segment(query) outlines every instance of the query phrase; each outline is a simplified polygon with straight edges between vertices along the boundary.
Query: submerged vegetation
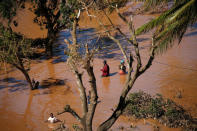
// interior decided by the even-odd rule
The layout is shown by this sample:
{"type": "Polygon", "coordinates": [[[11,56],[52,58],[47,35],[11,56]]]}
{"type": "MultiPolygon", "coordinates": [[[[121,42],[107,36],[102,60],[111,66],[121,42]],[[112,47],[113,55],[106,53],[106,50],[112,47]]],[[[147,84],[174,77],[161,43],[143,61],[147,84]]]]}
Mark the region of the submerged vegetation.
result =
{"type": "Polygon", "coordinates": [[[126,108],[125,109],[123,114],[128,116],[132,116],[138,119],[146,118],[150,118],[157,119],[160,123],[172,128],[176,128],[180,127],[186,130],[190,130],[195,131],[197,128],[197,120],[194,120],[191,115],[186,112],[180,105],[178,105],[174,102],[172,100],[163,98],[162,95],[158,94],[157,95],[153,97],[150,95],[144,92],[140,91],[141,92],[133,93],[129,94],[127,101],[128,104],[126,108]]]}

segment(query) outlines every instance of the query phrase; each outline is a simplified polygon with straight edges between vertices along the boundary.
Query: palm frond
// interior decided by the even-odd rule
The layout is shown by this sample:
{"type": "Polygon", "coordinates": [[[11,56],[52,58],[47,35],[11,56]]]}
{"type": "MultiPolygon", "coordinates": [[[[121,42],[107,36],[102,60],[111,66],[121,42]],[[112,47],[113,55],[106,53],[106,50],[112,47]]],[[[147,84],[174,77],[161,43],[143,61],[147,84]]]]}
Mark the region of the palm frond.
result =
{"type": "Polygon", "coordinates": [[[175,2],[171,9],[165,12],[158,17],[152,20],[146,24],[142,26],[136,30],[136,35],[147,32],[155,28],[157,29],[154,34],[155,42],[157,46],[158,52],[162,53],[166,51],[168,48],[172,47],[174,43],[173,43],[176,39],[180,42],[182,38],[188,27],[189,26],[193,24],[197,21],[197,0],[183,0],[178,3],[178,1],[175,1],[175,2]]]}
{"type": "Polygon", "coordinates": [[[180,39],[181,40],[183,35],[187,28],[187,20],[184,20],[181,22],[178,21],[166,27],[165,28],[164,30],[155,37],[155,42],[157,47],[157,51],[158,53],[162,53],[166,51],[166,50],[174,45],[173,41],[176,39],[178,39],[180,43],[180,39]]]}
{"type": "Polygon", "coordinates": [[[166,19],[170,17],[175,12],[181,8],[184,4],[181,5],[172,7],[171,9],[165,12],[158,17],[143,25],[136,30],[136,35],[141,35],[139,34],[145,33],[162,24],[166,21],[166,19]]]}

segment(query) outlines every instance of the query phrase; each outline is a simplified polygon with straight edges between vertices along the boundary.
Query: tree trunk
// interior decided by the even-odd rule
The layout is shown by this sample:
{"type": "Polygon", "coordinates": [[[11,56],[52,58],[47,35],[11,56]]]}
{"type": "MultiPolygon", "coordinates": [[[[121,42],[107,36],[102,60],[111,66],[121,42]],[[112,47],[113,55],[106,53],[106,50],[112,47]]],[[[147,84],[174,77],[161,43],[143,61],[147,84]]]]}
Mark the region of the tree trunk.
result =
{"type": "Polygon", "coordinates": [[[56,38],[56,32],[52,29],[48,29],[47,39],[48,39],[47,43],[46,44],[46,52],[48,56],[52,57],[53,55],[53,44],[56,38]]]}
{"type": "MultiPolygon", "coordinates": [[[[86,69],[89,76],[90,88],[91,95],[90,98],[90,103],[88,108],[88,112],[86,118],[86,122],[88,131],[92,131],[92,123],[93,119],[97,104],[98,97],[97,93],[97,89],[96,80],[93,69],[93,66],[90,66],[90,61],[87,62],[87,67],[86,69]]],[[[89,54],[88,52],[87,55],[89,54]]]]}
{"type": "Polygon", "coordinates": [[[48,44],[48,48],[47,51],[48,49],[47,55],[51,57],[53,56],[53,41],[54,40],[50,39],[48,44]]]}
{"type": "Polygon", "coordinates": [[[34,86],[33,85],[30,77],[26,70],[24,70],[22,71],[25,76],[26,79],[29,84],[29,85],[31,88],[32,91],[34,88],[34,86]]]}
{"type": "Polygon", "coordinates": [[[25,67],[24,67],[22,59],[20,58],[20,55],[17,54],[17,56],[19,61],[18,62],[19,62],[19,65],[16,64],[11,64],[16,67],[17,69],[19,69],[23,74],[25,76],[27,82],[27,81],[32,91],[34,89],[34,86],[27,71],[26,71],[25,67]],[[20,66],[19,66],[20,65],[20,66]]]}
{"type": "Polygon", "coordinates": [[[26,80],[28,83],[32,91],[34,88],[34,87],[31,80],[29,75],[27,71],[24,69],[16,67],[17,68],[22,72],[26,79],[26,80]]]}

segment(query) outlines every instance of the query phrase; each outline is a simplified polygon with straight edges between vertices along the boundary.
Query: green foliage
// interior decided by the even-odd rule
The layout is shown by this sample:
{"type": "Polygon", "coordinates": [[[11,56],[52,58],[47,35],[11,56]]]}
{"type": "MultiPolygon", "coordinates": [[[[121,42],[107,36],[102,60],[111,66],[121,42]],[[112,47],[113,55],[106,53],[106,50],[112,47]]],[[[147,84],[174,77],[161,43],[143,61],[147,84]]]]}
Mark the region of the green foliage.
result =
{"type": "Polygon", "coordinates": [[[16,7],[14,0],[2,0],[0,3],[0,14],[1,18],[10,19],[14,16],[16,15],[16,10],[15,5],[16,7]]]}
{"type": "Polygon", "coordinates": [[[33,5],[33,8],[31,9],[36,15],[36,16],[33,21],[42,27],[44,26],[45,28],[50,30],[53,29],[53,32],[57,32],[63,29],[68,28],[70,27],[73,20],[76,15],[76,10],[80,9],[80,5],[77,0],[63,0],[59,1],[43,0],[34,0],[36,1],[32,1],[33,5]]]}
{"type": "Polygon", "coordinates": [[[124,112],[125,115],[133,116],[139,119],[142,118],[154,118],[158,119],[161,123],[166,125],[170,127],[181,127],[186,128],[190,130],[194,130],[197,129],[197,128],[193,122],[193,118],[188,114],[185,111],[182,107],[177,105],[176,103],[171,100],[167,99],[168,100],[164,99],[161,95],[158,95],[154,97],[150,96],[150,95],[143,92],[139,92],[135,93],[132,93],[128,96],[127,101],[128,104],[124,112]]]}
{"type": "Polygon", "coordinates": [[[180,44],[180,42],[184,34],[185,33],[187,28],[192,25],[197,21],[197,0],[183,0],[179,1],[175,1],[170,9],[162,14],[158,17],[154,19],[140,27],[136,30],[136,35],[138,35],[149,31],[155,28],[156,28],[154,35],[154,40],[156,44],[158,53],[162,53],[165,52],[167,49],[173,46],[173,43],[175,39],[178,39],[180,44]]]}
{"type": "Polygon", "coordinates": [[[48,0],[32,0],[33,5],[31,9],[29,10],[33,11],[36,16],[34,19],[34,22],[38,24],[41,28],[45,28],[48,30],[47,34],[46,51],[48,54],[49,52],[51,57],[53,55],[52,50],[52,46],[57,37],[57,35],[61,30],[70,28],[73,26],[71,26],[76,16],[81,4],[76,0],[60,0],[56,1],[48,0]]]}
{"type": "Polygon", "coordinates": [[[62,2],[60,4],[60,11],[62,15],[61,25],[67,25],[67,27],[71,27],[72,24],[74,20],[77,16],[77,15],[76,11],[80,9],[81,9],[81,4],[76,0],[69,0],[65,1],[67,0],[62,0],[62,2]]]}
{"type": "Polygon", "coordinates": [[[8,21],[8,26],[12,20],[15,15],[16,17],[16,12],[18,8],[24,8],[24,1],[26,0],[16,0],[18,1],[14,0],[1,0],[0,3],[0,17],[4,19],[7,19],[8,21]]]}
{"type": "Polygon", "coordinates": [[[31,47],[31,41],[27,39],[26,39],[22,36],[15,33],[13,33],[11,29],[0,26],[0,63],[8,63],[12,65],[16,66],[20,65],[20,60],[21,58],[24,63],[28,63],[28,67],[29,65],[29,61],[28,57],[30,56],[32,52],[31,47]]]}
{"type": "Polygon", "coordinates": [[[72,126],[75,131],[82,131],[83,129],[77,124],[73,124],[72,126]]]}

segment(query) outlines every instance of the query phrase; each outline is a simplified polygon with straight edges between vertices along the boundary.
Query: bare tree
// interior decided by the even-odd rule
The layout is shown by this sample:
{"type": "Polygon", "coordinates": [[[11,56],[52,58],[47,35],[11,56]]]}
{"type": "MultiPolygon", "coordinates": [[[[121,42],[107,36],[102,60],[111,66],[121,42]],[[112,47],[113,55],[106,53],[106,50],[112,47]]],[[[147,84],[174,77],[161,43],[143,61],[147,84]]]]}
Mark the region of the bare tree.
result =
{"type": "MultiPolygon", "coordinates": [[[[81,124],[84,130],[87,131],[92,131],[92,120],[94,116],[95,110],[96,109],[98,96],[97,91],[96,79],[93,71],[93,67],[92,63],[95,50],[90,51],[87,44],[86,45],[85,47],[86,51],[84,56],[79,53],[78,50],[80,46],[77,42],[76,28],[77,26],[78,19],[76,18],[73,23],[72,32],[71,31],[72,37],[72,44],[67,40],[65,38],[65,42],[68,46],[68,51],[65,53],[70,56],[69,57],[67,62],[70,66],[70,67],[76,78],[77,82],[78,89],[80,90],[80,96],[82,103],[82,105],[83,113],[81,117],[68,105],[66,105],[66,106],[62,112],[61,112],[57,114],[61,114],[67,112],[71,113],[81,124]],[[81,70],[81,66],[87,73],[89,78],[90,89],[91,95],[90,100],[90,104],[87,104],[87,99],[86,88],[83,83],[83,79],[82,78],[83,74],[81,70]]],[[[127,104],[126,99],[127,95],[133,86],[133,85],[138,77],[146,71],[151,65],[154,58],[156,46],[154,43],[154,40],[152,40],[152,44],[150,48],[150,54],[148,62],[144,65],[142,65],[139,48],[139,44],[136,39],[135,32],[132,19],[128,20],[122,15],[121,14],[117,8],[117,12],[120,18],[128,25],[132,39],[127,38],[127,37],[120,29],[115,26],[105,12],[104,13],[110,22],[112,28],[120,33],[131,46],[131,48],[134,48],[134,52],[129,52],[129,55],[122,46],[121,42],[112,35],[111,34],[104,25],[98,18],[98,17],[93,15],[87,14],[97,19],[100,24],[105,28],[105,32],[107,32],[107,34],[119,47],[123,55],[127,62],[129,67],[128,72],[127,81],[126,81],[120,97],[119,100],[118,105],[110,117],[98,127],[98,131],[108,130],[115,122],[122,113],[125,108],[127,104]],[[130,75],[134,68],[135,71],[133,75],[130,75]],[[134,67],[133,61],[136,61],[136,66],[134,67]]]]}

